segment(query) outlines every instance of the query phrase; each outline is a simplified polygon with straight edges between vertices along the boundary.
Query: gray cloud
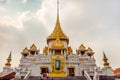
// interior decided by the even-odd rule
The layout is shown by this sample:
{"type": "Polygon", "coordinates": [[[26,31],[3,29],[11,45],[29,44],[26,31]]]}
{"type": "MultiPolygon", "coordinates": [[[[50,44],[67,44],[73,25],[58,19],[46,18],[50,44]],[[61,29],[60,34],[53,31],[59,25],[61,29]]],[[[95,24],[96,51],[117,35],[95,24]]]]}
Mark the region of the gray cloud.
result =
{"type": "Polygon", "coordinates": [[[7,3],[8,0],[0,0],[0,4],[4,4],[7,3]]]}

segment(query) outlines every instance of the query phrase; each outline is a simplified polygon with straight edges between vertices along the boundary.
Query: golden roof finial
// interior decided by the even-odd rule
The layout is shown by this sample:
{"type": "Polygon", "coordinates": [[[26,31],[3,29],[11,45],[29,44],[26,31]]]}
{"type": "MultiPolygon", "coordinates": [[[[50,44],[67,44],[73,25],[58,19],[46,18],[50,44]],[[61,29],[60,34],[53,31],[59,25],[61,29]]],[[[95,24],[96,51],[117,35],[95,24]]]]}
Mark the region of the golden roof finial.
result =
{"type": "Polygon", "coordinates": [[[12,53],[12,52],[11,50],[8,58],[9,59],[11,59],[12,53]]]}
{"type": "Polygon", "coordinates": [[[87,50],[87,54],[90,56],[92,56],[94,54],[93,50],[89,47],[87,50]]]}
{"type": "Polygon", "coordinates": [[[86,48],[82,43],[79,47],[80,52],[81,51],[85,51],[86,49],[86,48]]]}
{"type": "Polygon", "coordinates": [[[58,36],[60,40],[67,40],[68,44],[69,43],[69,39],[63,32],[61,28],[61,27],[59,19],[59,0],[57,0],[57,18],[55,27],[52,33],[47,39],[47,44],[49,40],[56,40],[57,36],[58,36]]]}
{"type": "Polygon", "coordinates": [[[30,48],[31,51],[36,51],[37,49],[36,45],[34,43],[30,48]]]}
{"type": "Polygon", "coordinates": [[[104,67],[108,67],[109,66],[108,59],[106,56],[104,50],[103,53],[103,57],[104,65],[103,63],[104,67]]]}
{"type": "Polygon", "coordinates": [[[57,20],[59,20],[59,0],[57,0],[57,20]]]}
{"type": "Polygon", "coordinates": [[[5,66],[10,67],[11,65],[11,63],[10,63],[12,59],[11,58],[12,53],[11,51],[7,59],[7,64],[6,62],[5,66]]]}
{"type": "Polygon", "coordinates": [[[20,53],[22,54],[29,54],[28,48],[26,46],[24,50],[23,51],[23,52],[20,53]]]}

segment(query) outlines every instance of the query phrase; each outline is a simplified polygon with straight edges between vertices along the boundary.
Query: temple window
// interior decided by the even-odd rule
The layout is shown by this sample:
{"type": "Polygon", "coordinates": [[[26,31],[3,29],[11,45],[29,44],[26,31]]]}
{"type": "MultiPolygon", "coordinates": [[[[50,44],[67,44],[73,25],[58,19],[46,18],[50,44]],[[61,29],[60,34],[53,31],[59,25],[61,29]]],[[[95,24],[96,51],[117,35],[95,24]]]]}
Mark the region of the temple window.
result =
{"type": "Polygon", "coordinates": [[[29,52],[33,55],[35,54],[35,51],[33,51],[29,52]]]}
{"type": "Polygon", "coordinates": [[[81,51],[81,55],[84,55],[85,51],[81,51]]]}

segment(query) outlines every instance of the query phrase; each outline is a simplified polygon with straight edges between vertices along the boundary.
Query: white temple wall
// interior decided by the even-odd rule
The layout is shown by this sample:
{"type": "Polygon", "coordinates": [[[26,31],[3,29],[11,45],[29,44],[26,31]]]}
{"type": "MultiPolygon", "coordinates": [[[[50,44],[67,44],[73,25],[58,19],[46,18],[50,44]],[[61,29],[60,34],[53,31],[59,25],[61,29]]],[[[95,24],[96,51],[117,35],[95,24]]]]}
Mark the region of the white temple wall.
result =
{"type": "Polygon", "coordinates": [[[40,66],[36,65],[37,64],[32,64],[30,67],[31,71],[30,69],[31,73],[31,76],[40,76],[40,66]]]}
{"type": "Polygon", "coordinates": [[[86,70],[85,69],[85,65],[84,67],[83,63],[80,63],[78,67],[79,74],[78,72],[79,76],[82,76],[82,71],[86,70]]]}
{"type": "Polygon", "coordinates": [[[102,69],[102,73],[98,75],[104,75],[115,76],[115,75],[112,70],[111,67],[107,67],[102,69]]]}

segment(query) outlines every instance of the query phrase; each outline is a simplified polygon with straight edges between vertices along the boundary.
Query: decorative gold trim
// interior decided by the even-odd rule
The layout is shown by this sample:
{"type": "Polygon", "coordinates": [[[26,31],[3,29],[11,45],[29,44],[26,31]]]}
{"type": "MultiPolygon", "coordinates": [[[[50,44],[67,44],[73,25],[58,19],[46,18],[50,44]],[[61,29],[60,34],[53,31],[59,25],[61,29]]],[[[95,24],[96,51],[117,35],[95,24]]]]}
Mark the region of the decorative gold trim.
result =
{"type": "Polygon", "coordinates": [[[93,50],[89,47],[87,50],[87,54],[90,56],[92,56],[94,54],[93,50]]]}
{"type": "Polygon", "coordinates": [[[79,50],[82,51],[86,51],[86,47],[82,44],[79,46],[79,50]]]}
{"type": "Polygon", "coordinates": [[[65,66],[65,60],[60,58],[60,56],[58,54],[57,57],[56,55],[54,59],[52,59],[51,64],[52,69],[53,67],[53,72],[63,72],[63,70],[65,66]],[[60,70],[56,70],[55,67],[55,62],[56,60],[60,60],[60,70]]]}
{"type": "Polygon", "coordinates": [[[64,48],[64,45],[62,41],[58,38],[52,43],[52,48],[64,48]]]}
{"type": "Polygon", "coordinates": [[[65,57],[61,55],[53,55],[51,58],[51,64],[52,72],[50,72],[50,76],[53,77],[65,77],[66,76],[66,72],[64,72],[64,69],[66,65],[65,62],[65,57]],[[56,68],[55,64],[56,60],[60,60],[60,70],[56,70],[56,68]]]}
{"type": "Polygon", "coordinates": [[[40,50],[39,51],[34,43],[30,48],[29,52],[30,51],[34,51],[39,52],[40,50]]]}
{"type": "Polygon", "coordinates": [[[23,51],[23,52],[20,53],[22,54],[29,54],[28,48],[26,46],[24,50],[23,51]]]}

